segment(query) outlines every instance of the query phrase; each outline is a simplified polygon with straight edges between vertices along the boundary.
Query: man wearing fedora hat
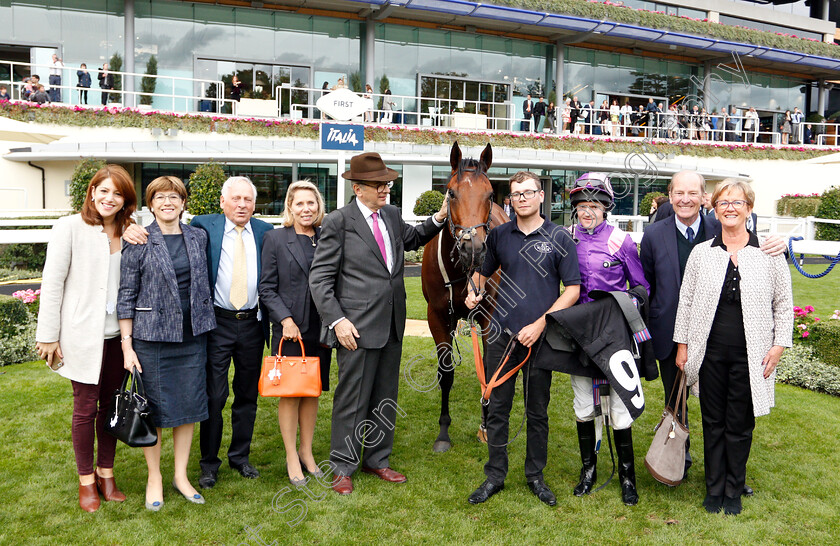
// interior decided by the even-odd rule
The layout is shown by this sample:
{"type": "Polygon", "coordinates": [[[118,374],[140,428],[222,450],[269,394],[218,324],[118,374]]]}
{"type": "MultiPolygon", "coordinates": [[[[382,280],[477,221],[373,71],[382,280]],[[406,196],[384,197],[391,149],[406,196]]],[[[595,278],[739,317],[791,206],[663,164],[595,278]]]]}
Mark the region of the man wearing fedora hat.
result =
{"type": "Polygon", "coordinates": [[[333,490],[345,496],[353,492],[351,476],[361,462],[363,471],[390,482],[401,483],[406,481],[405,476],[391,469],[389,459],[393,445],[401,352],[406,316],[406,295],[403,277],[404,250],[414,250],[430,241],[440,230],[446,218],[448,205],[445,200],[440,210],[418,227],[404,223],[399,208],[387,204],[388,194],[399,173],[387,167],[378,153],[364,153],[351,158],[350,169],[341,176],[352,182],[355,201],[327,215],[322,222],[321,236],[310,270],[311,293],[324,325],[323,339],[331,338],[327,327],[335,334],[339,375],[333,403],[330,466],[334,474],[333,490]]]}

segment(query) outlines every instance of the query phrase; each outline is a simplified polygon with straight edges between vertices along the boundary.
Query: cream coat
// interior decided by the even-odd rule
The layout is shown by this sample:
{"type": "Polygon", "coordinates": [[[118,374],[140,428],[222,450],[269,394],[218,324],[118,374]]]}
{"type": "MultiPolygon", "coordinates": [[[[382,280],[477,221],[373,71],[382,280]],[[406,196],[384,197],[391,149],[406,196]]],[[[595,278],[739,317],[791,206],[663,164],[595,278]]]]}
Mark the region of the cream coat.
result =
{"type": "Polygon", "coordinates": [[[56,373],[77,382],[95,385],[99,382],[103,349],[110,252],[110,242],[101,225],[93,226],[86,224],[79,214],[59,219],[52,230],[43,274],[36,339],[40,342],[59,342],[64,359],[64,366],[56,373]]]}
{"type": "MultiPolygon", "coordinates": [[[[755,417],[768,414],[774,403],[775,370],[766,380],[763,376],[763,359],[773,345],[788,347],[792,346],[793,306],[790,271],[783,256],[770,257],[754,246],[748,246],[738,252],[738,265],[741,278],[741,302],[747,345],[750,383],[755,417]]],[[[688,358],[685,368],[688,384],[692,385],[698,382],[707,342],[724,282],[730,256],[722,247],[711,247],[711,240],[696,246],[689,257],[681,288],[673,341],[687,344],[688,358]]]]}

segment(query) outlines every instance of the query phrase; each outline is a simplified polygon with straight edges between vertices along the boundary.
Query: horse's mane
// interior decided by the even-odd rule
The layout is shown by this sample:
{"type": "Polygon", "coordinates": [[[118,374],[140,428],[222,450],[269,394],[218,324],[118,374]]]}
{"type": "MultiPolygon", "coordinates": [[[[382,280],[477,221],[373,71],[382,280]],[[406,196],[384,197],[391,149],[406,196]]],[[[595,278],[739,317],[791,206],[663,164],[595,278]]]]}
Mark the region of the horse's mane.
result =
{"type": "Polygon", "coordinates": [[[486,174],[486,166],[483,161],[477,160],[470,158],[464,158],[460,160],[457,171],[458,179],[462,176],[464,172],[471,172],[478,176],[486,174]]]}

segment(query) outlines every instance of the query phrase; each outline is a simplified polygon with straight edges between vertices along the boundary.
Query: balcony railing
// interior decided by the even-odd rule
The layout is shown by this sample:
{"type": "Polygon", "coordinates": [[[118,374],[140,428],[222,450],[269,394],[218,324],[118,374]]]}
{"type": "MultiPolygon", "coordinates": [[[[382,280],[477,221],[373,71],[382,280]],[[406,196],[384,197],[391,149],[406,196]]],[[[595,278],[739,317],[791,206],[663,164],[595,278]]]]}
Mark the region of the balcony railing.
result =
{"type": "Polygon", "coordinates": [[[79,106],[112,106],[145,108],[175,112],[222,112],[225,105],[234,101],[224,98],[224,83],[218,80],[118,71],[109,70],[108,74],[120,79],[123,88],[105,89],[97,85],[100,68],[87,69],[91,79],[91,88],[80,87],[70,82],[78,82],[77,68],[64,67],[60,69],[61,84],[49,84],[50,71],[54,70],[52,65],[0,60],[0,84],[8,88],[12,100],[32,100],[28,93],[32,88],[19,74],[38,75],[50,98],[51,103],[79,106]],[[138,91],[144,77],[155,80],[155,92],[138,91]],[[86,94],[86,104],[81,101],[82,92],[86,94]],[[144,96],[150,104],[144,106],[144,96]],[[61,100],[52,100],[59,94],[61,100]],[[59,92],[51,96],[50,91],[59,92]]]}

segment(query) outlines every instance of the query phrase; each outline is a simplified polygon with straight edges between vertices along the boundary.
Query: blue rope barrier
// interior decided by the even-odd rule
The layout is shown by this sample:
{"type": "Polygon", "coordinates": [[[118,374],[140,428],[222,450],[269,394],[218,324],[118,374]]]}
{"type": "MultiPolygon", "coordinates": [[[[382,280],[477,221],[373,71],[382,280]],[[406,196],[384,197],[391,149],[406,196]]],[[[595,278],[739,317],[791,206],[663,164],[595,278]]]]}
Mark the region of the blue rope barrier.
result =
{"type": "MultiPolygon", "coordinates": [[[[803,240],[803,237],[791,237],[788,242],[789,256],[790,254],[793,264],[798,272],[807,278],[816,279],[823,277],[829,273],[840,261],[840,253],[835,257],[824,256],[825,259],[829,259],[832,261],[824,272],[816,274],[810,274],[802,269],[794,255],[792,244],[793,241],[803,240]]],[[[804,254],[800,255],[804,258],[804,254]]]]}

